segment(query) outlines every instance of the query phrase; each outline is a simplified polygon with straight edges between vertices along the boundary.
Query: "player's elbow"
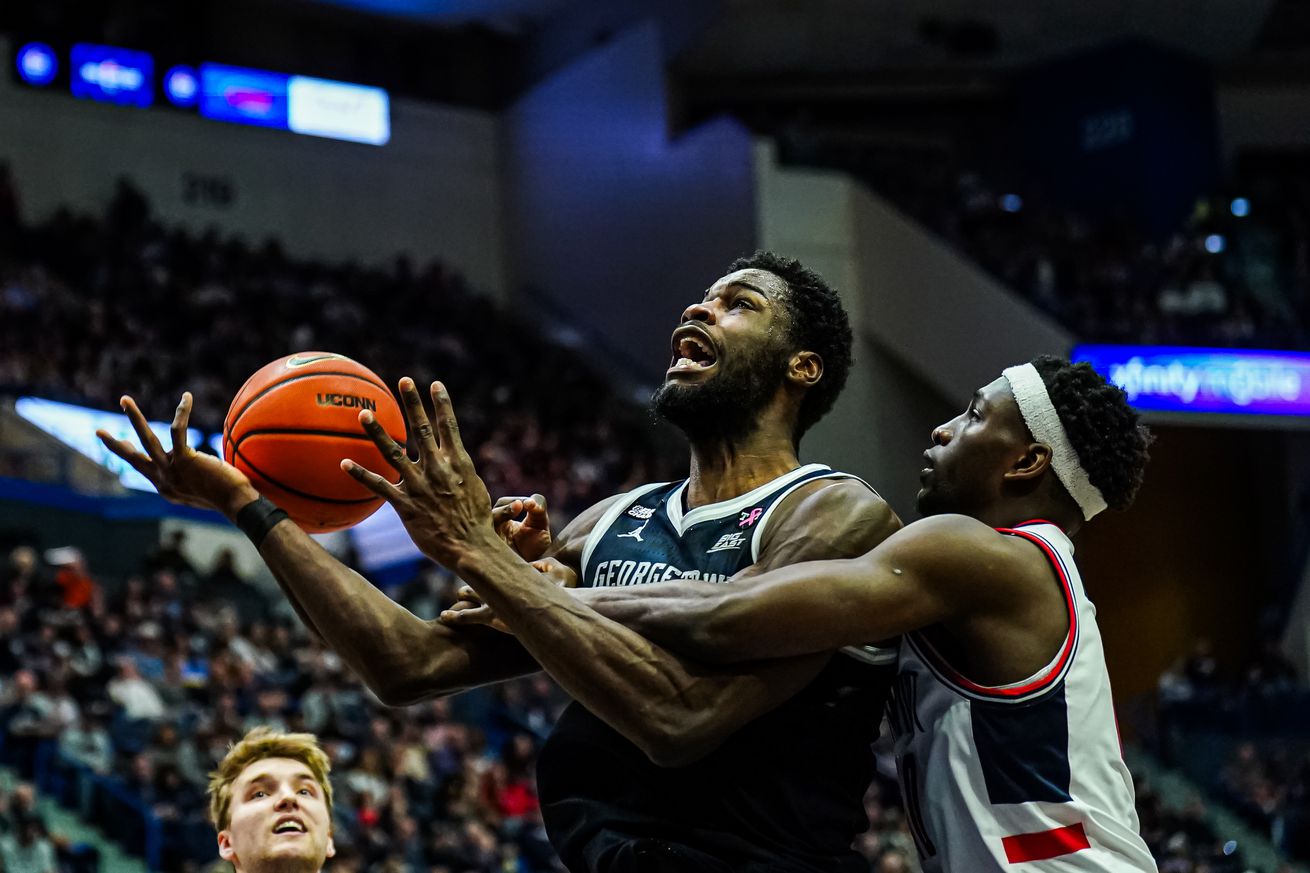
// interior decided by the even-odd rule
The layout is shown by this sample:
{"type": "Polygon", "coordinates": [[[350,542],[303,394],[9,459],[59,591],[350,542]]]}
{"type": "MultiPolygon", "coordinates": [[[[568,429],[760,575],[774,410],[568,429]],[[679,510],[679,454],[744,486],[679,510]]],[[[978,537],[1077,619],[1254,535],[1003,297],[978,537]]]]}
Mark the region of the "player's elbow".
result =
{"type": "Polygon", "coordinates": [[[640,744],[643,752],[655,765],[664,768],[676,768],[688,766],[702,759],[721,744],[723,738],[714,736],[701,731],[685,730],[661,732],[648,737],[640,744]]]}

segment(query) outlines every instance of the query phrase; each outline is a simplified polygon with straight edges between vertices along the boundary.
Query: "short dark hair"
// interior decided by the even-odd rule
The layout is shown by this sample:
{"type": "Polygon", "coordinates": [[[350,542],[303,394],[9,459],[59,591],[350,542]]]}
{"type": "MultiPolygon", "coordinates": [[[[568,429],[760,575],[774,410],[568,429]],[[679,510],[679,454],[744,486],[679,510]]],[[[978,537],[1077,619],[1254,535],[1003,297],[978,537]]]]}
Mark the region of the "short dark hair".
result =
{"type": "Polygon", "coordinates": [[[847,380],[852,360],[852,331],[839,295],[824,279],[795,259],[761,250],[748,257],[738,258],[728,268],[729,273],[745,269],[759,269],[776,275],[788,285],[783,301],[788,313],[788,338],[796,350],[813,351],[823,361],[823,375],[805,396],[800,409],[795,437],[796,441],[831,409],[847,380]]]}
{"type": "Polygon", "coordinates": [[[1148,449],[1153,439],[1148,429],[1139,422],[1137,413],[1129,404],[1124,391],[1106,380],[1087,362],[1074,364],[1065,359],[1043,354],[1030,361],[1044,382],[1053,405],[1073,447],[1092,484],[1098,488],[1109,507],[1118,510],[1126,509],[1132,504],[1141,485],[1149,457],[1148,449]]]}

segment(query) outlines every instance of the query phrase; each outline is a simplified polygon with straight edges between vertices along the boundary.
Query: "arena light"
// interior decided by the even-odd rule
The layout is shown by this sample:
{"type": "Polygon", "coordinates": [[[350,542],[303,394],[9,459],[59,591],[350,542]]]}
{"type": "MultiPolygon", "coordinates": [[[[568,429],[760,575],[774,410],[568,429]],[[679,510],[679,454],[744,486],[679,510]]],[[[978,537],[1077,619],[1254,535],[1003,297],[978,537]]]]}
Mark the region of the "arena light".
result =
{"type": "MultiPolygon", "coordinates": [[[[100,428],[115,437],[137,444],[137,438],[127,414],[98,410],[36,397],[22,397],[15,402],[15,410],[20,416],[81,454],[99,463],[116,475],[125,487],[154,492],[154,487],[147,479],[105,448],[94,433],[100,428]]],[[[170,424],[162,422],[149,422],[150,429],[166,448],[171,446],[170,424]]],[[[201,435],[198,430],[188,429],[188,439],[191,445],[198,445],[201,435]]]]}
{"type": "Polygon", "coordinates": [[[1020,212],[1023,206],[1023,200],[1018,194],[1004,194],[999,200],[999,204],[1002,210],[1009,213],[1016,213],[1020,212]]]}
{"type": "Polygon", "coordinates": [[[1073,350],[1072,359],[1089,363],[1108,380],[1123,389],[1133,407],[1146,411],[1216,414],[1230,416],[1310,416],[1310,354],[1297,352],[1156,346],[1081,345],[1073,350]]]}
{"type": "Polygon", "coordinates": [[[1239,197],[1233,199],[1230,204],[1230,211],[1233,216],[1239,218],[1243,218],[1248,216],[1250,211],[1250,203],[1247,198],[1239,197]]]}
{"type": "Polygon", "coordinates": [[[390,138],[389,99],[386,91],[378,88],[294,75],[288,83],[289,113],[288,122],[291,130],[297,133],[377,145],[384,145],[390,138]]]}
{"type": "Polygon", "coordinates": [[[39,87],[50,84],[54,79],[58,71],[58,63],[57,56],[52,48],[45,43],[33,42],[22,46],[16,54],[16,67],[21,78],[29,84],[39,87]]]}
{"type": "Polygon", "coordinates": [[[1204,242],[1204,247],[1206,251],[1212,254],[1220,254],[1226,249],[1226,240],[1221,234],[1210,234],[1205,237],[1204,242]]]}
{"type": "Polygon", "coordinates": [[[116,47],[82,43],[74,45],[71,52],[70,85],[73,95],[80,98],[141,107],[149,106],[153,101],[154,58],[148,53],[116,47]]]}
{"type": "Polygon", "coordinates": [[[200,85],[198,74],[193,68],[186,66],[175,66],[166,73],[164,79],[164,91],[167,97],[174,105],[185,108],[195,106],[199,99],[200,85]]]}

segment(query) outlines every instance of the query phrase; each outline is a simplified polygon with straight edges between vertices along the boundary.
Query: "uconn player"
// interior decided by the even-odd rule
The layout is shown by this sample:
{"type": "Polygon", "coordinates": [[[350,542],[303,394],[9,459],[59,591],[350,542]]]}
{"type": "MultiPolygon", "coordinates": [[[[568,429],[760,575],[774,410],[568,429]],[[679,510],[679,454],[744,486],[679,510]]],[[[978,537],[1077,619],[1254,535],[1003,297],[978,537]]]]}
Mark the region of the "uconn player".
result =
{"type": "MultiPolygon", "coordinates": [[[[331,557],[252,489],[238,470],[184,446],[189,394],[174,420],[175,450],[165,454],[131,401],[124,401],[148,454],[103,435],[107,445],[152,479],[170,499],[224,510],[252,538],[305,623],[326,639],[384,701],[396,705],[544,668],[575,698],[539,757],[539,788],[547,830],[562,859],[573,871],[845,871],[863,867],[850,843],[868,825],[861,799],[873,772],[870,748],[893,676],[894,653],[859,647],[835,656],[822,653],[715,668],[679,658],[618,624],[597,621],[565,592],[549,587],[578,614],[557,613],[544,622],[535,604],[519,608],[487,587],[483,593],[518,636],[420,621],[331,557]]],[[[444,388],[434,384],[435,432],[412,380],[401,380],[401,391],[420,458],[412,462],[367,413],[360,420],[403,477],[398,487],[347,461],[346,470],[394,505],[419,548],[466,577],[540,586],[543,578],[522,559],[549,555],[588,585],[631,587],[678,577],[705,587],[804,560],[850,557],[867,551],[901,526],[887,505],[861,480],[798,460],[800,437],[834,404],[849,367],[851,332],[837,294],[798,262],[762,253],[735,263],[684,316],[672,338],[673,360],[653,403],[657,412],[685,431],[692,445],[689,479],[645,486],[586,510],[551,543],[541,504],[530,502],[529,522],[494,526],[486,492],[463,448],[444,388]]],[[[499,515],[524,508],[515,501],[499,515]]]]}
{"type": "Polygon", "coordinates": [[[904,634],[892,715],[906,813],[926,871],[1155,871],[1155,864],[1139,835],[1131,777],[1122,761],[1100,634],[1074,558],[1070,535],[1100,510],[1129,507],[1141,482],[1150,438],[1120,391],[1084,365],[1041,356],[979,389],[964,413],[934,430],[924,462],[918,508],[930,517],[908,526],[866,555],[852,560],[799,564],[731,586],[654,585],[634,599],[606,589],[591,605],[674,649],[713,663],[793,655],[904,634]]]}

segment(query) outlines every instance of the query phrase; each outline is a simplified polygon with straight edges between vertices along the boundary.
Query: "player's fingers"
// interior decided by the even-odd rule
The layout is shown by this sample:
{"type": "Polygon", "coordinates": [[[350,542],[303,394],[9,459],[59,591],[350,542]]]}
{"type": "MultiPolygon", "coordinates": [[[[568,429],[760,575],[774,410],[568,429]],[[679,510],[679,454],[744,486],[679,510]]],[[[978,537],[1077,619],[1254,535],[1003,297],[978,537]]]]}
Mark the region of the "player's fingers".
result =
{"type": "Polygon", "coordinates": [[[432,384],[431,388],[436,426],[440,447],[452,461],[467,457],[459,434],[459,428],[448,393],[442,383],[438,381],[432,384]]]}
{"type": "Polygon", "coordinates": [[[389,464],[403,475],[411,465],[405,447],[396,442],[386,431],[378,421],[371,411],[365,410],[359,414],[359,422],[389,464]]]}
{"type": "Polygon", "coordinates": [[[460,600],[475,603],[482,603],[482,598],[473,589],[467,586],[461,586],[457,592],[457,596],[460,600]]]}
{"type": "Polygon", "coordinates": [[[569,588],[577,587],[578,581],[574,571],[553,557],[549,557],[532,562],[531,565],[557,585],[569,588]]]}
{"type": "MultiPolygon", "coordinates": [[[[521,499],[508,499],[510,502],[499,502],[493,507],[492,512],[493,522],[498,526],[503,522],[511,520],[522,514],[525,505],[521,499]]],[[[502,497],[502,501],[507,500],[502,497]]]]}
{"type": "Polygon", "coordinates": [[[129,443],[115,439],[103,430],[97,430],[96,434],[108,450],[123,460],[153,483],[158,485],[156,469],[150,458],[138,451],[129,443]]]}
{"type": "Polygon", "coordinates": [[[347,459],[341,462],[341,469],[350,475],[371,492],[389,502],[393,502],[404,494],[398,488],[385,478],[367,469],[351,460],[347,459]]]}
{"type": "Polygon", "coordinates": [[[184,392],[176,411],[174,419],[170,427],[172,451],[176,454],[188,446],[187,434],[190,413],[192,408],[193,398],[190,392],[184,392]]]}
{"type": "Polygon", "coordinates": [[[526,499],[522,497],[510,496],[502,496],[495,501],[493,508],[498,508],[517,502],[521,502],[526,499]]]}
{"type": "Polygon", "coordinates": [[[482,625],[489,625],[495,622],[496,617],[494,612],[491,608],[479,603],[467,603],[461,602],[441,612],[439,618],[443,624],[455,626],[482,625]]]}
{"type": "Polygon", "coordinates": [[[167,465],[167,457],[159,441],[151,430],[143,414],[130,396],[124,395],[120,401],[121,408],[127,415],[145,452],[154,463],[162,468],[167,465]]]}
{"type": "Polygon", "coordinates": [[[546,508],[546,498],[540,494],[534,494],[529,500],[524,502],[527,515],[525,522],[526,526],[537,529],[549,529],[549,518],[546,508]]]}
{"type": "Polygon", "coordinates": [[[417,443],[420,458],[425,464],[435,458],[437,451],[437,445],[433,429],[419,393],[413,380],[407,376],[399,381],[400,392],[405,408],[405,415],[411,434],[417,443]]]}

